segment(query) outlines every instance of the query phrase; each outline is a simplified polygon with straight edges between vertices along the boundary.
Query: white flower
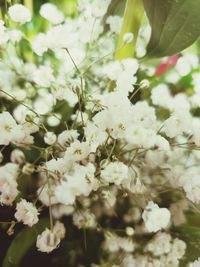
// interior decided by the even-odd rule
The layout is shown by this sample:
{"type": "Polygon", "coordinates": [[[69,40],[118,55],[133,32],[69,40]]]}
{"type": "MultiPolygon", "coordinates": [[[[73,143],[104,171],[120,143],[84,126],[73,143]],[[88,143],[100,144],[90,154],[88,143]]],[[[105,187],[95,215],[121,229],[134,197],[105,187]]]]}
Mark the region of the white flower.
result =
{"type": "Polygon", "coordinates": [[[94,124],[90,123],[89,122],[85,128],[85,132],[86,140],[89,144],[91,148],[91,152],[95,152],[98,146],[104,143],[106,139],[107,135],[105,131],[101,131],[98,127],[97,128],[94,124]]]}
{"type": "Polygon", "coordinates": [[[125,43],[129,43],[133,42],[134,36],[132,32],[128,32],[124,34],[123,38],[123,42],[125,43]]]}
{"type": "Polygon", "coordinates": [[[54,176],[55,173],[55,177],[57,174],[61,175],[59,174],[64,174],[64,172],[68,169],[68,165],[67,165],[65,160],[62,158],[58,158],[56,159],[52,159],[48,161],[45,163],[45,167],[50,173],[50,175],[54,176]]]}
{"type": "Polygon", "coordinates": [[[0,114],[0,145],[7,145],[11,142],[20,141],[24,138],[24,133],[23,129],[19,126],[18,126],[16,122],[9,112],[4,112],[0,114]]]}
{"type": "Polygon", "coordinates": [[[77,96],[71,89],[72,88],[68,88],[64,85],[59,85],[61,86],[54,91],[53,90],[53,94],[57,100],[61,101],[63,100],[67,101],[70,107],[74,107],[78,101],[78,97],[77,96]]]}
{"type": "Polygon", "coordinates": [[[198,258],[198,259],[194,261],[194,262],[189,264],[189,267],[200,267],[200,258],[198,258]]]}
{"type": "Polygon", "coordinates": [[[91,6],[92,15],[98,18],[99,17],[103,17],[106,12],[109,5],[111,1],[112,0],[97,0],[93,1],[93,2],[91,6]]]}
{"type": "Polygon", "coordinates": [[[126,267],[137,267],[137,263],[135,259],[134,259],[132,255],[127,255],[129,256],[125,256],[125,258],[123,260],[123,265],[121,266],[126,267]]]}
{"type": "Polygon", "coordinates": [[[108,250],[110,252],[115,252],[119,251],[120,247],[119,240],[118,241],[118,236],[109,232],[110,233],[106,233],[106,237],[105,244],[104,243],[106,250],[108,250]]]}
{"type": "Polygon", "coordinates": [[[46,3],[42,5],[39,12],[40,14],[40,15],[53,24],[57,24],[61,23],[64,19],[64,16],[62,12],[60,11],[59,10],[54,4],[50,3],[46,3]]]}
{"type": "Polygon", "coordinates": [[[53,72],[52,68],[51,68],[47,66],[40,66],[33,74],[33,80],[38,86],[43,87],[48,87],[50,86],[52,82],[54,82],[55,79],[53,75],[53,72]]]}
{"type": "Polygon", "coordinates": [[[13,21],[18,23],[23,24],[30,21],[31,19],[31,14],[30,12],[24,5],[20,4],[16,4],[10,7],[9,8],[8,13],[10,17],[13,21]]]}
{"type": "Polygon", "coordinates": [[[185,132],[189,132],[191,130],[192,126],[192,119],[191,115],[188,111],[184,110],[178,110],[180,111],[175,111],[164,123],[163,131],[165,132],[168,137],[172,138],[185,132]]]}
{"type": "Polygon", "coordinates": [[[8,32],[9,38],[12,42],[19,42],[21,39],[23,35],[23,33],[21,31],[17,30],[12,30],[8,32]]]}
{"type": "Polygon", "coordinates": [[[83,212],[78,212],[73,214],[73,224],[79,228],[79,229],[84,228],[95,228],[97,226],[96,219],[95,215],[87,210],[83,212]]]}
{"type": "Polygon", "coordinates": [[[12,205],[13,202],[18,194],[17,185],[16,178],[17,180],[18,172],[18,165],[12,163],[8,163],[5,165],[0,167],[0,203],[3,204],[8,205],[12,205]]]}
{"type": "Polygon", "coordinates": [[[55,233],[58,238],[63,239],[65,237],[66,231],[64,224],[58,221],[57,221],[54,226],[53,228],[53,232],[55,233]]]}
{"type": "Polygon", "coordinates": [[[168,209],[164,208],[159,208],[159,206],[153,202],[151,200],[146,207],[142,215],[142,217],[144,221],[146,229],[150,232],[156,232],[167,227],[169,225],[170,219],[170,213],[168,209]]]}
{"type": "Polygon", "coordinates": [[[117,16],[109,16],[106,21],[107,24],[109,24],[111,32],[118,34],[120,33],[121,26],[122,22],[122,18],[121,17],[116,15],[117,16]]]}
{"type": "Polygon", "coordinates": [[[127,238],[119,238],[119,240],[118,240],[120,248],[126,252],[130,253],[134,251],[135,247],[133,241],[131,239],[127,238]]]}
{"type": "Polygon", "coordinates": [[[180,76],[185,76],[189,74],[193,68],[197,68],[199,63],[198,57],[196,55],[190,54],[189,53],[179,58],[175,67],[175,68],[178,72],[180,76]]]}
{"type": "Polygon", "coordinates": [[[9,38],[9,36],[7,32],[6,33],[6,29],[4,25],[4,21],[0,20],[0,45],[5,45],[7,42],[9,38]]]}
{"type": "Polygon", "coordinates": [[[75,161],[79,161],[84,159],[88,156],[90,152],[90,148],[88,143],[86,142],[81,142],[77,140],[76,139],[70,146],[65,153],[65,157],[64,157],[68,162],[68,160],[75,161]]]}
{"type": "Polygon", "coordinates": [[[200,146],[200,120],[198,118],[194,118],[192,122],[193,126],[192,124],[193,127],[192,132],[193,135],[192,138],[194,142],[197,146],[200,146]]]}
{"type": "Polygon", "coordinates": [[[10,156],[12,162],[20,165],[24,163],[25,163],[25,156],[23,152],[24,151],[22,151],[18,149],[14,149],[11,154],[11,158],[10,156]]]}
{"type": "Polygon", "coordinates": [[[172,247],[171,241],[172,239],[170,235],[166,233],[158,232],[154,237],[147,245],[145,249],[146,251],[150,252],[155,256],[161,256],[161,255],[169,253],[172,247]]]}
{"type": "Polygon", "coordinates": [[[60,113],[55,113],[52,115],[48,116],[47,120],[47,124],[52,127],[56,127],[61,124],[60,123],[62,117],[60,113]]]}
{"type": "MultiPolygon", "coordinates": [[[[77,192],[77,190],[75,189],[79,188],[80,184],[79,186],[75,185],[74,184],[75,181],[71,181],[70,177],[66,177],[65,175],[65,179],[69,179],[66,181],[61,181],[59,185],[56,186],[54,192],[57,200],[59,204],[63,204],[68,205],[74,204],[76,198],[77,192]]],[[[74,180],[74,177],[73,178],[74,180]]]]}
{"type": "Polygon", "coordinates": [[[52,208],[52,213],[54,218],[56,219],[60,219],[64,216],[68,216],[72,214],[74,211],[74,206],[70,205],[69,205],[57,204],[59,205],[54,205],[52,208]]]}
{"type": "Polygon", "coordinates": [[[75,130],[66,130],[64,131],[58,135],[58,142],[62,147],[66,147],[69,146],[70,143],[76,140],[77,140],[77,139],[79,135],[77,131],[75,130]]]}
{"type": "Polygon", "coordinates": [[[57,248],[60,243],[60,239],[56,234],[55,232],[50,230],[51,229],[47,229],[44,231],[37,237],[36,246],[37,247],[39,251],[49,253],[53,251],[53,250],[57,248]]]}
{"type": "Polygon", "coordinates": [[[186,251],[186,243],[183,241],[177,238],[175,238],[172,245],[171,252],[170,254],[173,255],[171,256],[177,259],[181,259],[184,255],[186,251]]]}
{"type": "Polygon", "coordinates": [[[101,178],[105,181],[109,183],[113,183],[117,185],[120,185],[124,180],[128,179],[128,167],[124,164],[121,162],[110,162],[101,172],[101,178]]]}
{"type": "Polygon", "coordinates": [[[151,93],[151,98],[154,105],[157,105],[164,108],[169,108],[171,104],[173,98],[171,97],[168,86],[165,84],[160,84],[154,88],[151,93]]]}
{"type": "Polygon", "coordinates": [[[67,29],[65,25],[58,25],[53,27],[48,31],[46,36],[47,38],[48,47],[52,49],[59,48],[67,48],[72,46],[72,44],[76,43],[77,39],[77,37],[76,33],[72,34],[71,32],[70,35],[70,39],[69,36],[69,32],[68,27],[67,29]]]}
{"type": "Polygon", "coordinates": [[[39,33],[33,40],[31,44],[32,44],[32,48],[35,53],[39,56],[42,56],[48,49],[47,39],[45,34],[43,33],[39,33]]]}
{"type": "Polygon", "coordinates": [[[132,71],[123,71],[117,79],[116,82],[116,90],[125,94],[126,94],[127,97],[130,91],[131,93],[134,89],[134,84],[136,83],[137,79],[135,76],[134,77],[132,71]]]}
{"type": "Polygon", "coordinates": [[[53,132],[46,132],[44,138],[45,143],[49,145],[53,145],[56,141],[57,137],[56,136],[53,132]]]}
{"type": "Polygon", "coordinates": [[[154,129],[155,128],[156,130],[157,124],[155,110],[152,106],[151,108],[146,101],[139,101],[133,106],[132,107],[132,111],[134,124],[136,123],[141,125],[142,126],[146,128],[154,129]]]}
{"type": "Polygon", "coordinates": [[[39,213],[37,209],[33,204],[34,203],[28,202],[24,199],[22,199],[17,205],[16,210],[15,217],[19,222],[22,221],[25,225],[32,226],[38,222],[38,217],[39,213]]]}
{"type": "Polygon", "coordinates": [[[181,176],[179,180],[180,181],[180,185],[182,185],[185,192],[186,192],[186,196],[193,202],[199,204],[200,202],[200,185],[199,168],[194,167],[187,170],[184,175],[181,176]]]}
{"type": "Polygon", "coordinates": [[[93,164],[89,163],[88,165],[84,166],[78,165],[80,164],[75,164],[73,170],[71,170],[70,174],[65,174],[62,178],[61,182],[55,187],[54,192],[58,203],[68,205],[74,204],[75,201],[77,196],[88,196],[94,189],[94,191],[98,189],[98,180],[94,177],[95,168],[93,164]]]}
{"type": "Polygon", "coordinates": [[[149,148],[153,147],[156,143],[157,136],[155,132],[154,131],[150,129],[145,129],[144,127],[140,127],[142,126],[136,124],[129,127],[125,132],[125,139],[129,144],[134,145],[140,147],[149,148]]]}
{"type": "MultiPolygon", "coordinates": [[[[43,89],[44,91],[34,102],[33,105],[34,109],[38,114],[42,114],[44,115],[50,112],[52,109],[55,103],[55,100],[52,94],[46,92],[44,95],[45,89],[43,89]]],[[[38,85],[40,85],[41,87],[48,86],[46,85],[50,86],[50,80],[48,80],[48,77],[45,77],[43,78],[47,80],[38,80],[38,85]]],[[[38,77],[38,79],[42,78],[43,77],[38,77]]]]}

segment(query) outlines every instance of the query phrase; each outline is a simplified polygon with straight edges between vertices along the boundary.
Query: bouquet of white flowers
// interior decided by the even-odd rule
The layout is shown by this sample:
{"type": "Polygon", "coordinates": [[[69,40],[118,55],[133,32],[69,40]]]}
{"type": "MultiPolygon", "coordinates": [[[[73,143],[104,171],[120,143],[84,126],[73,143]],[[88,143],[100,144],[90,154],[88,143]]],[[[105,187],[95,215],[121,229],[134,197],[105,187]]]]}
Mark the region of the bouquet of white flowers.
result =
{"type": "MultiPolygon", "coordinates": [[[[0,21],[0,164],[0,200],[2,212],[0,225],[13,239],[2,258],[2,267],[21,266],[30,266],[33,256],[34,265],[42,266],[97,267],[172,267],[185,266],[196,267],[200,266],[200,251],[198,247],[200,238],[199,218],[200,206],[200,89],[200,67],[197,52],[190,50],[157,60],[144,60],[145,55],[152,46],[152,41],[147,45],[151,30],[145,19],[141,27],[134,31],[124,28],[128,18],[110,12],[111,0],[79,0],[72,16],[67,16],[53,3],[45,3],[40,8],[36,24],[30,9],[21,4],[8,5],[7,11],[0,21]],[[134,49],[136,57],[126,53],[134,49]],[[42,263],[36,258],[41,259],[49,259],[42,263]],[[33,246],[34,255],[29,254],[33,246]]],[[[171,44],[166,50],[162,44],[163,51],[160,47],[152,50],[149,54],[168,55],[176,52],[171,44]]],[[[134,0],[137,13],[141,9],[134,0]]],[[[163,42],[165,31],[159,44],[163,42]]],[[[125,13],[129,11],[127,3],[125,13]]],[[[144,1],[145,9],[148,4],[144,1]]]]}

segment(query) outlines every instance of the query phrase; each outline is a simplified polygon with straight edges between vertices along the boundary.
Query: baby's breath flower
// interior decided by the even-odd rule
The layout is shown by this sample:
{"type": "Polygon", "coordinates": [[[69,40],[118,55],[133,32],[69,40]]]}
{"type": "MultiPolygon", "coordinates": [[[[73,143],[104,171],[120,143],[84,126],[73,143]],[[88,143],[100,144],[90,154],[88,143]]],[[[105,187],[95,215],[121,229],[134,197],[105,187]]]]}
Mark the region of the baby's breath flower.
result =
{"type": "Polygon", "coordinates": [[[9,8],[8,13],[10,17],[13,21],[18,23],[23,24],[30,21],[31,19],[31,14],[29,10],[24,6],[21,4],[16,4],[10,7],[9,8]]]}
{"type": "Polygon", "coordinates": [[[37,223],[39,219],[38,218],[39,213],[35,206],[30,202],[28,202],[24,199],[22,199],[17,205],[16,210],[15,217],[19,222],[21,221],[26,225],[30,226],[30,227],[37,223]]]}

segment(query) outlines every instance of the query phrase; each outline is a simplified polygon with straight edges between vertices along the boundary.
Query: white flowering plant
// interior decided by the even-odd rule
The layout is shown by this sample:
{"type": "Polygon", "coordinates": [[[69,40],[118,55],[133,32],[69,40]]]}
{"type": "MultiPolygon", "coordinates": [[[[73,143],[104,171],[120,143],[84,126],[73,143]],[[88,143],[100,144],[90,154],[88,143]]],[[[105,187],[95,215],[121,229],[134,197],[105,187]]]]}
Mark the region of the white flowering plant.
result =
{"type": "Polygon", "coordinates": [[[24,4],[8,1],[0,23],[0,194],[0,226],[2,234],[0,264],[4,267],[44,266],[95,267],[200,267],[200,252],[199,248],[200,234],[200,169],[199,165],[200,155],[200,71],[198,42],[187,50],[180,52],[194,42],[200,33],[196,28],[199,17],[195,10],[199,5],[197,0],[192,3],[187,1],[147,1],[129,0],[122,2],[107,0],[80,0],[74,3],[71,12],[63,10],[57,5],[49,1],[41,5],[35,15],[28,0],[24,4]],[[192,28],[188,28],[187,21],[179,28],[183,14],[195,21],[192,28]],[[175,21],[171,18],[182,5],[175,21]],[[152,6],[155,10],[157,25],[152,14],[152,6]],[[143,16],[144,8],[148,17],[143,16]],[[130,12],[134,6],[136,12],[130,12]],[[160,25],[164,25],[161,32],[160,25]]]}

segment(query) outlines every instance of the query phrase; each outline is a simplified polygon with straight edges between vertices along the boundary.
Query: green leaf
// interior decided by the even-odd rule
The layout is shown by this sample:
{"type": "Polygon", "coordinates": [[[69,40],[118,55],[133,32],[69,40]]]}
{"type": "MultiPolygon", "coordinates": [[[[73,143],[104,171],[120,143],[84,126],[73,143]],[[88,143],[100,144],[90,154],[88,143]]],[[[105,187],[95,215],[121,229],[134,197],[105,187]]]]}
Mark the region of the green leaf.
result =
{"type": "MultiPolygon", "coordinates": [[[[187,245],[187,247],[186,254],[185,254],[180,266],[185,267],[186,265],[187,267],[189,262],[192,262],[198,258],[200,254],[200,227],[193,226],[186,224],[188,225],[184,225],[177,227],[175,227],[175,231],[177,235],[178,233],[178,238],[185,241],[187,245]]],[[[196,224],[199,219],[200,218],[192,218],[192,215],[190,218],[190,222],[192,222],[192,224],[196,224]]]]}
{"type": "Polygon", "coordinates": [[[26,254],[31,248],[34,244],[38,235],[39,234],[47,227],[49,226],[49,220],[45,218],[46,219],[41,219],[37,224],[32,227],[31,228],[27,227],[17,234],[17,236],[15,237],[7,251],[6,255],[4,259],[2,267],[18,267],[26,254]]]}
{"type": "Polygon", "coordinates": [[[200,17],[199,13],[200,7],[200,0],[143,0],[145,10],[151,25],[152,31],[151,37],[147,49],[147,56],[153,56],[160,57],[172,55],[177,53],[183,50],[191,45],[196,41],[200,34],[200,17]]]}

